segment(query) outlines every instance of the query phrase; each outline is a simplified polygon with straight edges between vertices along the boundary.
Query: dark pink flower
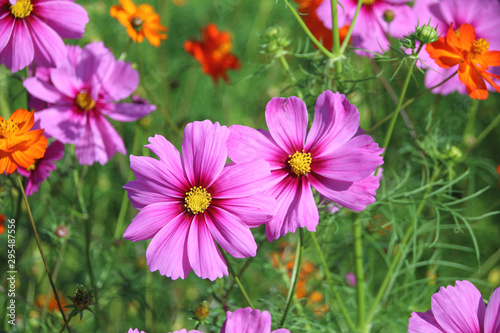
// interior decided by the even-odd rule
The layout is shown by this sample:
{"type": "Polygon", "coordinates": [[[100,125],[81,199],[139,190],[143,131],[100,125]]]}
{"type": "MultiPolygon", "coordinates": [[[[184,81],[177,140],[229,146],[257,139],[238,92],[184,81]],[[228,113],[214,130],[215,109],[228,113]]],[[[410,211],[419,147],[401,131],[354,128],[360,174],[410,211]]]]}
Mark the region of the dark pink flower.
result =
{"type": "MultiPolygon", "coordinates": [[[[261,312],[259,309],[252,310],[252,308],[248,307],[246,308],[240,308],[233,312],[228,311],[227,316],[220,333],[271,333],[271,326],[272,322],[270,313],[266,311],[261,312]]],[[[289,329],[280,328],[282,329],[273,330],[272,333],[290,333],[289,329]]]]}
{"type": "Polygon", "coordinates": [[[192,269],[198,276],[212,280],[228,275],[226,263],[217,249],[216,243],[233,257],[240,258],[255,256],[257,247],[250,229],[267,222],[273,217],[276,203],[273,197],[258,192],[270,174],[268,163],[263,160],[256,160],[245,164],[225,166],[227,158],[226,144],[229,134],[227,127],[206,120],[188,124],[184,131],[182,147],[182,157],[174,146],[161,135],[149,138],[150,144],[145,146],[160,158],[159,160],[144,156],[130,156],[131,167],[137,179],[130,182],[124,186],[134,207],[140,210],[126,230],[123,237],[133,241],[152,239],[146,253],[147,262],[151,271],[159,270],[161,274],[176,279],[185,278],[192,269]]]}
{"type": "Polygon", "coordinates": [[[439,291],[432,296],[431,303],[431,310],[424,313],[420,312],[413,312],[409,320],[408,333],[447,333],[451,332],[490,333],[496,333],[500,332],[500,288],[497,288],[493,293],[486,308],[481,294],[475,286],[468,281],[456,281],[455,287],[451,286],[441,287],[439,291]]]}
{"type": "MultiPolygon", "coordinates": [[[[55,69],[37,68],[36,76],[24,80],[24,86],[33,97],[46,103],[46,107],[35,112],[35,119],[40,121],[40,127],[45,129],[45,133],[66,144],[74,144],[76,155],[80,164],[106,163],[117,151],[125,154],[126,150],[122,139],[105,117],[118,121],[134,121],[149,114],[156,109],[155,105],[128,103],[113,103],[130,96],[138,86],[139,78],[138,72],[127,63],[123,61],[115,60],[113,54],[106,48],[102,42],[95,42],[87,45],[82,49],[77,46],[68,46],[68,56],[66,60],[60,67],[55,69]]],[[[44,105],[37,101],[36,106],[44,105]]]]}
{"type": "Polygon", "coordinates": [[[266,225],[266,235],[270,241],[304,226],[310,231],[314,231],[319,221],[319,216],[312,190],[313,187],[322,195],[340,205],[356,211],[363,211],[368,204],[374,203],[379,181],[375,176],[371,175],[384,160],[379,155],[383,152],[369,135],[355,135],[359,127],[359,113],[354,105],[350,104],[344,95],[327,90],[317,98],[314,121],[307,135],[308,117],[306,104],[298,97],[282,98],[273,98],[266,107],[266,121],[270,132],[237,125],[231,126],[231,133],[228,143],[229,158],[236,163],[243,163],[258,159],[264,159],[270,163],[271,172],[265,192],[277,198],[278,210],[274,219],[266,225]]]}
{"type": "Polygon", "coordinates": [[[63,63],[67,55],[67,51],[62,38],[80,39],[84,33],[85,27],[89,20],[86,10],[72,0],[0,0],[0,63],[2,63],[14,73],[34,62],[38,65],[46,67],[57,67],[63,63]]]}
{"type": "Polygon", "coordinates": [[[35,163],[27,169],[18,166],[17,170],[19,174],[23,176],[28,178],[28,179],[25,191],[27,196],[29,196],[38,191],[39,186],[45,179],[49,177],[51,171],[56,170],[56,165],[52,162],[60,160],[63,156],[64,152],[64,144],[58,141],[54,141],[46,148],[45,154],[42,158],[35,161],[35,163]]]}
{"type": "MultiPolygon", "coordinates": [[[[415,13],[409,5],[407,0],[364,0],[354,25],[352,37],[353,47],[367,50],[376,53],[382,53],[390,48],[390,44],[386,34],[396,38],[401,38],[413,31],[417,21],[415,13]]],[[[346,25],[350,25],[356,10],[358,0],[345,0],[338,4],[338,26],[342,27],[346,25]]],[[[332,24],[331,0],[323,0],[317,11],[317,15],[326,27],[331,30],[332,24]]],[[[373,57],[373,53],[357,50],[357,54],[373,57]]]]}

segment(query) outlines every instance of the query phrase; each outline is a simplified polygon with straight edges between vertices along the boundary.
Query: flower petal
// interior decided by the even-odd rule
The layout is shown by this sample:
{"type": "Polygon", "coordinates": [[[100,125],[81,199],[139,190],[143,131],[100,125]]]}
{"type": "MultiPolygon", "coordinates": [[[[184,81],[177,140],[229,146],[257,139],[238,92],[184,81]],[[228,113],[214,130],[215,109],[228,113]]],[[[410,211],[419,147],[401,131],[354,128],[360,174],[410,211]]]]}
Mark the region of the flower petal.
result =
{"type": "Polygon", "coordinates": [[[500,332],[500,287],[493,292],[488,303],[486,310],[484,324],[484,333],[495,333],[500,332]]]}
{"type": "Polygon", "coordinates": [[[420,312],[412,312],[411,316],[409,319],[408,333],[447,333],[439,326],[432,313],[432,309],[424,313],[420,312]]]}
{"type": "Polygon", "coordinates": [[[103,85],[103,92],[108,100],[113,101],[118,101],[128,97],[134,92],[138,85],[139,81],[139,75],[137,70],[133,69],[129,63],[119,60],[114,62],[113,70],[112,71],[107,78],[105,83],[103,85]]]}
{"type": "Polygon", "coordinates": [[[198,214],[193,219],[189,231],[187,249],[189,262],[195,273],[197,275],[204,279],[207,278],[212,281],[217,278],[221,278],[228,275],[227,267],[223,258],[216,246],[213,237],[210,232],[203,217],[198,214]]]}
{"type": "Polygon", "coordinates": [[[357,108],[348,101],[345,95],[327,90],[319,96],[316,103],[314,121],[307,137],[306,146],[306,150],[316,157],[330,153],[345,143],[355,135],[359,127],[360,117],[357,108]]]}
{"type": "Polygon", "coordinates": [[[269,312],[265,311],[262,312],[258,309],[253,310],[251,307],[237,309],[237,310],[233,312],[228,311],[226,315],[226,319],[220,333],[270,333],[271,329],[271,316],[269,312]]]}
{"type": "Polygon", "coordinates": [[[167,202],[162,202],[152,203],[142,208],[142,209],[132,220],[132,221],[123,234],[123,238],[133,241],[145,240],[153,238],[163,227],[181,215],[183,211],[181,203],[177,200],[171,200],[167,202]]]}
{"type": "MultiPolygon", "coordinates": [[[[34,47],[32,37],[26,22],[23,20],[16,20],[11,38],[12,44],[12,48],[13,49],[9,50],[8,44],[3,51],[12,51],[12,72],[14,73],[22,69],[31,64],[34,58],[34,47]]],[[[7,61],[5,66],[9,67],[7,61]]]]}
{"type": "Polygon", "coordinates": [[[264,223],[268,222],[276,215],[277,205],[275,198],[268,194],[258,193],[249,197],[218,200],[214,200],[213,204],[237,216],[247,225],[251,228],[257,227],[264,223]]]}
{"type": "Polygon", "coordinates": [[[147,115],[156,110],[156,105],[143,104],[125,103],[111,104],[111,103],[104,106],[101,110],[103,114],[114,120],[124,122],[128,122],[137,120],[147,115]]]}
{"type": "Polygon", "coordinates": [[[481,332],[485,314],[485,304],[479,291],[473,284],[468,281],[456,281],[455,287],[451,286],[440,288],[439,292],[433,295],[431,301],[431,308],[436,320],[445,332],[453,332],[472,333],[481,332]]]}
{"type": "Polygon", "coordinates": [[[226,145],[229,134],[229,130],[226,126],[222,126],[218,123],[213,124],[209,119],[201,122],[197,121],[186,125],[183,136],[182,148],[183,166],[191,186],[202,186],[207,189],[218,177],[225,165],[227,158],[227,150],[226,145]]]}
{"type": "Polygon", "coordinates": [[[51,103],[59,103],[70,102],[70,99],[64,95],[52,85],[50,83],[42,81],[35,77],[31,77],[24,80],[23,85],[27,90],[29,94],[43,101],[51,103]]]}
{"type": "Polygon", "coordinates": [[[63,41],[59,35],[49,26],[37,17],[35,16],[29,16],[28,23],[34,46],[34,62],[38,65],[45,67],[59,67],[65,60],[67,55],[67,51],[63,41]]]}
{"type": "Polygon", "coordinates": [[[235,258],[244,258],[256,255],[257,246],[249,227],[236,216],[220,208],[212,206],[204,215],[206,223],[211,234],[221,248],[235,258]]]}
{"type": "Polygon", "coordinates": [[[86,117],[84,113],[73,112],[72,107],[68,105],[59,105],[55,104],[50,108],[39,111],[35,113],[35,119],[40,121],[40,127],[45,129],[46,134],[64,143],[75,143],[79,141],[83,135],[85,129],[86,117]]]}
{"type": "Polygon", "coordinates": [[[2,52],[10,40],[14,27],[15,23],[15,19],[10,15],[7,15],[1,18],[0,19],[0,53],[2,52]]]}
{"type": "Polygon", "coordinates": [[[307,109],[305,103],[299,98],[293,96],[289,98],[274,98],[267,104],[265,114],[266,118],[266,122],[272,137],[278,145],[280,147],[289,154],[295,153],[296,151],[301,152],[304,148],[304,144],[306,136],[308,121],[307,109]]]}
{"type": "Polygon", "coordinates": [[[183,279],[187,277],[190,271],[192,270],[188,259],[187,246],[188,234],[191,223],[190,219],[185,214],[181,214],[168,223],[154,236],[147,249],[146,254],[147,262],[149,267],[152,272],[159,270],[160,274],[175,279],[179,278],[183,279]]]}
{"type": "Polygon", "coordinates": [[[33,9],[40,18],[61,36],[61,38],[80,39],[83,35],[85,31],[85,25],[89,22],[89,18],[87,12],[81,5],[68,1],[51,1],[41,2],[39,1],[33,5],[33,9]]]}

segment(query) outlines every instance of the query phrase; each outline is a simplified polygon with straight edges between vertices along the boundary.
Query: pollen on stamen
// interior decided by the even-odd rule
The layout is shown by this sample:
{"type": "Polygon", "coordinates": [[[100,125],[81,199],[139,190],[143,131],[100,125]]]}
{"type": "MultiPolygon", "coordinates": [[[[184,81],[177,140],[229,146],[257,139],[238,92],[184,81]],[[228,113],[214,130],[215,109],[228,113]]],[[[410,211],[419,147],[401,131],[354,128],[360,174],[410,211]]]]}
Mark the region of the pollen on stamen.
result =
{"type": "Polygon", "coordinates": [[[472,53],[476,56],[481,56],[489,50],[489,42],[486,40],[482,38],[479,38],[474,41],[471,47],[471,53],[472,53]]]}
{"type": "Polygon", "coordinates": [[[375,0],[362,0],[362,5],[373,5],[375,1],[375,0]]]}
{"type": "Polygon", "coordinates": [[[32,10],[33,10],[33,6],[31,2],[31,0],[17,0],[16,4],[10,6],[10,10],[13,16],[17,18],[24,18],[30,15],[32,10]]]}
{"type": "Polygon", "coordinates": [[[15,121],[11,119],[2,119],[0,123],[0,135],[10,134],[15,133],[19,130],[18,122],[15,121]]]}
{"type": "Polygon", "coordinates": [[[302,152],[298,152],[298,151],[293,154],[288,156],[289,158],[288,163],[290,166],[292,172],[298,176],[301,176],[311,171],[310,167],[311,161],[312,163],[312,158],[310,153],[305,153],[303,149],[302,152]]]}
{"type": "Polygon", "coordinates": [[[200,213],[204,213],[209,206],[212,200],[210,193],[205,189],[201,186],[197,187],[192,187],[186,194],[184,207],[185,207],[187,211],[195,215],[200,213]]]}
{"type": "Polygon", "coordinates": [[[96,102],[93,100],[88,92],[83,90],[79,93],[78,94],[75,99],[75,105],[80,109],[84,111],[88,111],[93,109],[95,106],[96,102]]]}

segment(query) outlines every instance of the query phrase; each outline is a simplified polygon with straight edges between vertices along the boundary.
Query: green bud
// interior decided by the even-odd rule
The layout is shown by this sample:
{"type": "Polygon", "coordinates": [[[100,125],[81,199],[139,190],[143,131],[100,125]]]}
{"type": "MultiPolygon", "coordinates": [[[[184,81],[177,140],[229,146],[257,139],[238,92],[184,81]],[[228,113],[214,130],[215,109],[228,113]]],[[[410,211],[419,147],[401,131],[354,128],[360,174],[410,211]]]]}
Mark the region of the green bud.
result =
{"type": "Polygon", "coordinates": [[[421,27],[418,27],[415,36],[416,39],[421,42],[426,44],[431,43],[432,43],[438,40],[439,36],[436,29],[428,25],[425,25],[421,27]]]}
{"type": "Polygon", "coordinates": [[[454,160],[458,160],[462,158],[463,156],[462,152],[461,151],[458,147],[454,146],[451,146],[448,153],[449,157],[454,160]]]}
{"type": "Polygon", "coordinates": [[[392,22],[394,19],[395,15],[394,11],[390,10],[386,10],[383,15],[384,21],[386,21],[388,23],[392,22]]]}
{"type": "Polygon", "coordinates": [[[195,313],[196,319],[197,319],[202,322],[205,320],[206,320],[209,315],[209,304],[207,301],[203,301],[197,308],[195,311],[195,313]]]}
{"type": "Polygon", "coordinates": [[[277,37],[281,34],[281,28],[278,26],[272,26],[274,27],[270,27],[264,32],[263,37],[265,39],[273,39],[277,37]]]}

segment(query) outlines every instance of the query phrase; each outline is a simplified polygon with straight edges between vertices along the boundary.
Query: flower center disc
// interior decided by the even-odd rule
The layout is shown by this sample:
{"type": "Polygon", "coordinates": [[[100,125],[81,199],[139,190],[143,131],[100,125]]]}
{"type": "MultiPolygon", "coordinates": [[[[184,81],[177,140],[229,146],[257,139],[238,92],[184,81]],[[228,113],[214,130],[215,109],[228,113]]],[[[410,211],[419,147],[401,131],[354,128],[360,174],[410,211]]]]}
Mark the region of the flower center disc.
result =
{"type": "Polygon", "coordinates": [[[362,5],[374,5],[372,4],[376,1],[374,0],[363,0],[362,3],[362,5]]]}
{"type": "Polygon", "coordinates": [[[474,56],[481,56],[489,50],[489,42],[486,40],[482,38],[481,38],[474,41],[471,47],[471,54],[472,52],[474,56]]]}
{"type": "Polygon", "coordinates": [[[9,120],[3,119],[2,119],[0,123],[0,135],[12,134],[17,132],[19,130],[18,123],[12,119],[7,119],[9,120]]]}
{"type": "Polygon", "coordinates": [[[32,5],[30,0],[17,0],[16,4],[10,6],[11,13],[17,18],[24,18],[30,15],[30,14],[33,9],[33,5],[32,5]]]}
{"type": "Polygon", "coordinates": [[[144,22],[140,17],[134,17],[131,21],[131,23],[132,27],[136,30],[140,30],[144,22]]]}
{"type": "Polygon", "coordinates": [[[199,186],[200,187],[195,187],[191,188],[189,192],[186,193],[185,202],[184,206],[187,210],[193,214],[203,213],[208,208],[210,204],[212,199],[210,194],[203,187],[199,186]]]}
{"type": "Polygon", "coordinates": [[[76,106],[80,108],[82,110],[87,111],[92,110],[95,106],[95,101],[91,98],[90,94],[84,91],[83,91],[79,93],[78,94],[75,100],[75,102],[76,106]]]}
{"type": "Polygon", "coordinates": [[[305,174],[310,171],[310,165],[312,161],[311,154],[309,153],[304,153],[303,149],[301,153],[297,152],[294,153],[294,155],[289,155],[288,165],[289,164],[290,165],[292,172],[296,174],[297,176],[301,176],[305,174]]]}

